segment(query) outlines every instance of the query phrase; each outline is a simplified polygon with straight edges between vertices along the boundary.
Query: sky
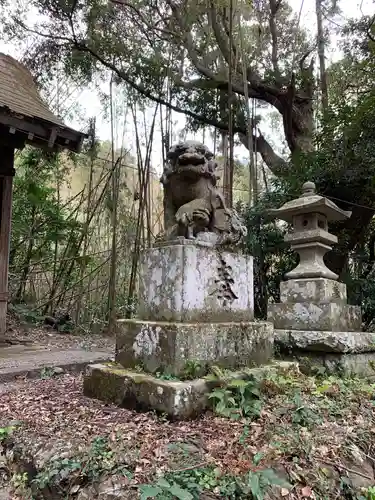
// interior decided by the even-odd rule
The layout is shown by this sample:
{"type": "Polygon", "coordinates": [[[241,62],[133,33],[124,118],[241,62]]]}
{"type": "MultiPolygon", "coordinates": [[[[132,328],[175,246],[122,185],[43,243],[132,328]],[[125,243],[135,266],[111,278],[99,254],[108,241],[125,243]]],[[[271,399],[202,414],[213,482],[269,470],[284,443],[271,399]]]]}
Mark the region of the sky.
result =
{"type": "MultiPolygon", "coordinates": [[[[86,129],[89,117],[97,116],[97,134],[101,140],[111,140],[111,127],[108,119],[103,112],[103,108],[97,90],[90,88],[81,90],[77,90],[68,98],[69,107],[78,103],[84,117],[83,121],[75,119],[74,114],[65,117],[65,123],[69,126],[82,130],[86,129]]],[[[328,63],[340,59],[341,53],[337,46],[338,38],[335,32],[338,26],[343,25],[347,19],[360,16],[362,14],[370,14],[374,12],[374,0],[338,0],[341,11],[331,22],[325,21],[326,25],[330,29],[331,47],[327,53],[328,63]]],[[[115,134],[117,146],[123,145],[136,157],[135,144],[135,132],[130,115],[124,129],[124,122],[123,103],[120,101],[115,112],[119,117],[115,124],[115,134]]],[[[315,11],[315,0],[288,0],[296,14],[301,11],[300,24],[312,33],[315,33],[316,24],[315,11]]],[[[275,132],[266,113],[262,120],[261,126],[262,132],[279,151],[282,146],[282,142],[275,132]]],[[[160,128],[156,127],[152,157],[153,167],[160,172],[162,168],[161,153],[161,137],[160,128]]],[[[175,134],[174,140],[178,140],[178,135],[184,126],[184,116],[173,112],[172,120],[175,126],[174,130],[175,134]]],[[[5,43],[0,38],[0,51],[8,54],[16,58],[20,57],[14,47],[5,43]]],[[[248,153],[243,146],[235,149],[235,156],[244,162],[248,161],[248,153]]],[[[188,139],[202,140],[202,132],[195,136],[191,134],[187,135],[188,139]]],[[[147,114],[151,120],[152,109],[147,114]]],[[[208,142],[207,145],[212,148],[212,144],[208,142]]],[[[29,17],[30,24],[34,21],[29,17]]]]}

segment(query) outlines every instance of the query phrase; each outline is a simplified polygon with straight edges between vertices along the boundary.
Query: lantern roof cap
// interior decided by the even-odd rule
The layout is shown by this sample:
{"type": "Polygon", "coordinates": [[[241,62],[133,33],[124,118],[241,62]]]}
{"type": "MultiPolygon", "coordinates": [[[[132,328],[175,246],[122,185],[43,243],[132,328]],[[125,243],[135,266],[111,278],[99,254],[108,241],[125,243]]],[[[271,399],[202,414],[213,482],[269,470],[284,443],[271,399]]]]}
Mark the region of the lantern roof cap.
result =
{"type": "Polygon", "coordinates": [[[287,222],[293,222],[293,217],[300,215],[306,214],[318,213],[326,217],[328,221],[340,221],[348,219],[351,215],[351,211],[345,211],[338,207],[334,202],[323,196],[316,194],[316,185],[312,182],[305,182],[302,187],[302,193],[300,197],[286,203],[278,209],[273,209],[269,211],[270,215],[277,217],[287,222]]]}

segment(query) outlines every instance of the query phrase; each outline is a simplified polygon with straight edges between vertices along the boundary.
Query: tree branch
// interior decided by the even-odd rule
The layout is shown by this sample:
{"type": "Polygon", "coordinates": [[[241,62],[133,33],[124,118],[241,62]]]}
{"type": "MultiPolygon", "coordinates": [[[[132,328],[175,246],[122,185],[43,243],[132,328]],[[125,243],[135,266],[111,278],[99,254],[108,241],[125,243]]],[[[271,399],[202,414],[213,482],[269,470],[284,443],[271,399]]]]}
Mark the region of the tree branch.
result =
{"type": "Polygon", "coordinates": [[[368,27],[367,31],[367,35],[369,39],[373,42],[375,42],[375,38],[371,32],[372,31],[375,20],[375,16],[373,16],[368,27]]]}
{"type": "MultiPolygon", "coordinates": [[[[252,143],[253,145],[253,152],[259,153],[267,166],[272,172],[275,176],[284,176],[289,169],[289,163],[283,159],[283,158],[276,154],[272,147],[264,137],[258,129],[259,135],[253,135],[252,143]]],[[[240,132],[239,137],[241,142],[248,150],[249,142],[246,134],[241,134],[240,132]]]]}
{"type": "MultiPolygon", "coordinates": [[[[80,43],[76,48],[84,52],[88,52],[104,66],[114,72],[118,77],[124,81],[141,95],[178,113],[186,115],[202,123],[212,126],[221,130],[228,131],[228,124],[208,118],[186,109],[181,108],[172,104],[161,97],[154,95],[142,86],[143,85],[138,84],[131,79],[127,73],[119,69],[112,63],[104,59],[98,54],[90,48],[80,43]]],[[[241,129],[234,132],[244,131],[241,129]]]]}
{"type": "Polygon", "coordinates": [[[270,14],[269,23],[270,31],[271,35],[272,45],[271,59],[275,75],[275,79],[280,79],[280,73],[278,63],[278,40],[276,22],[275,18],[279,8],[281,4],[281,0],[269,0],[270,10],[270,14]]]}
{"type": "MultiPolygon", "coordinates": [[[[141,84],[136,82],[127,72],[117,67],[113,61],[109,61],[89,46],[85,40],[81,40],[75,35],[73,23],[69,23],[72,32],[70,37],[40,32],[21,23],[24,29],[41,37],[63,41],[66,47],[70,46],[82,52],[86,52],[106,68],[110,70],[142,96],[171,110],[189,117],[200,123],[212,126],[223,131],[228,131],[228,123],[207,117],[171,103],[160,95],[149,90],[141,84]]],[[[221,75],[213,73],[210,69],[203,66],[196,52],[190,32],[185,29],[183,37],[185,41],[184,45],[189,51],[189,57],[198,70],[206,78],[185,82],[181,81],[176,83],[184,88],[215,88],[226,92],[228,84],[227,79],[221,75]]],[[[253,138],[254,149],[261,154],[263,160],[275,175],[283,175],[288,168],[288,163],[276,154],[261,133],[253,138]]],[[[263,83],[251,81],[251,87],[249,87],[249,97],[257,98],[271,104],[282,112],[281,106],[286,104],[277,97],[282,97],[285,91],[263,83]]],[[[239,82],[233,81],[233,91],[239,95],[244,95],[243,79],[239,82]]],[[[246,127],[236,126],[232,132],[240,134],[241,141],[246,147],[247,141],[242,142],[247,133],[246,127]]],[[[174,10],[173,15],[178,20],[180,13],[174,10]]],[[[184,26],[182,20],[180,26],[184,26]]]]}
{"type": "Polygon", "coordinates": [[[200,73],[205,77],[209,79],[215,80],[216,78],[214,73],[208,68],[201,63],[199,59],[198,54],[194,45],[190,30],[183,21],[182,16],[177,8],[175,4],[168,0],[167,1],[172,11],[173,16],[178,24],[181,30],[181,37],[184,45],[191,60],[196,69],[200,73]]]}
{"type": "Polygon", "coordinates": [[[229,45],[224,37],[222,30],[221,30],[217,21],[217,12],[215,6],[214,0],[211,0],[210,5],[208,9],[208,20],[211,25],[217,43],[223,57],[227,64],[229,65],[230,57],[229,45]]]}
{"type": "Polygon", "coordinates": [[[119,5],[129,8],[130,9],[139,17],[142,23],[146,26],[148,30],[152,31],[156,30],[163,34],[168,36],[172,36],[176,38],[179,36],[177,33],[167,29],[157,27],[156,24],[152,24],[148,22],[142,14],[139,9],[130,3],[124,0],[110,0],[112,4],[119,5]]]}
{"type": "MultiPolygon", "coordinates": [[[[176,112],[190,117],[197,121],[207,125],[210,125],[220,130],[228,131],[228,125],[227,123],[211,119],[199,114],[172,104],[161,97],[153,94],[146,89],[142,85],[135,83],[126,72],[119,69],[113,63],[106,60],[92,49],[83,43],[65,36],[56,35],[52,35],[35,30],[21,23],[20,23],[25,30],[42,37],[53,40],[55,39],[63,41],[69,44],[81,52],[86,52],[88,53],[106,68],[112,71],[122,80],[144,97],[156,103],[163,105],[176,112]]],[[[236,133],[244,133],[244,129],[238,127],[233,131],[236,133]]]]}

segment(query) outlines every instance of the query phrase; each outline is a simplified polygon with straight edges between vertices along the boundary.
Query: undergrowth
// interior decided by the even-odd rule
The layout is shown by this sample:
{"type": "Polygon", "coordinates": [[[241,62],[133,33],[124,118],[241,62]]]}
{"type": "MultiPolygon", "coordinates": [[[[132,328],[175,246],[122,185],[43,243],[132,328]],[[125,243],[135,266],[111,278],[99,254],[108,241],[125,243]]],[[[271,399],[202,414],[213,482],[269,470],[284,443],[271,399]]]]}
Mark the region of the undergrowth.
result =
{"type": "Polygon", "coordinates": [[[218,498],[235,499],[244,499],[263,500],[268,489],[273,486],[276,486],[289,488],[290,486],[288,482],[278,477],[272,469],[267,469],[255,471],[250,471],[243,475],[237,476],[227,474],[222,476],[219,470],[212,467],[189,470],[180,472],[172,472],[159,478],[154,484],[142,485],[140,488],[141,496],[141,500],[152,498],[159,500],[172,500],[176,498],[180,500],[199,500],[202,494],[209,492],[214,492],[218,498]]]}
{"type": "MultiPolygon", "coordinates": [[[[223,427],[229,435],[218,436],[218,443],[223,440],[217,450],[198,450],[201,455],[194,455],[197,446],[178,444],[182,450],[176,463],[157,469],[150,460],[149,471],[142,475],[141,482],[137,477],[137,459],[131,465],[123,460],[124,449],[118,452],[116,443],[127,446],[121,435],[115,443],[105,437],[98,437],[83,451],[72,456],[52,459],[45,463],[33,478],[20,469],[13,473],[12,483],[15,490],[22,493],[24,499],[44,499],[53,493],[56,498],[75,498],[81,489],[92,484],[97,484],[108,476],[126,477],[130,488],[139,493],[141,499],[172,500],[194,500],[202,498],[235,500],[242,499],[255,500],[289,498],[290,491],[298,498],[362,500],[375,500],[375,484],[369,480],[360,485],[349,471],[355,469],[357,456],[375,463],[373,446],[375,385],[362,379],[332,376],[308,377],[294,370],[271,371],[263,378],[251,376],[246,380],[220,376],[222,383],[209,394],[213,412],[218,418],[209,417],[204,421],[209,433],[211,426],[218,433],[223,427]],[[228,450],[233,461],[226,463],[228,450]]],[[[0,442],[8,440],[15,428],[11,425],[0,429],[0,442]]],[[[170,442],[166,456],[170,457],[172,446],[170,442]]],[[[185,424],[194,429],[194,423],[185,424]]]]}

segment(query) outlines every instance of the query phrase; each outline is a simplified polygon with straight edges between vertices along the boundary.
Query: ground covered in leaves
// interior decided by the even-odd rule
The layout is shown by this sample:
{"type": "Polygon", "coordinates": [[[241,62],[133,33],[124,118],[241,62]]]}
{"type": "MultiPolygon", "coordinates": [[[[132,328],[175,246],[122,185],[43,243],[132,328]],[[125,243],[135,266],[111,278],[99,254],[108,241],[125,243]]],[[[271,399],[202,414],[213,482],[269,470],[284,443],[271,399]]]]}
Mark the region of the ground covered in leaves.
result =
{"type": "Polygon", "coordinates": [[[0,415],[0,439],[2,443],[0,465],[3,482],[11,485],[14,499],[51,499],[66,498],[84,500],[99,498],[104,500],[145,498],[194,500],[220,498],[237,499],[375,499],[374,476],[375,452],[374,386],[363,380],[307,377],[295,370],[278,373],[266,380],[252,381],[251,397],[239,399],[225,389],[214,399],[217,411],[227,417],[209,412],[198,420],[187,422],[169,422],[165,417],[149,413],[137,413],[85,398],[82,394],[82,377],[67,375],[55,378],[22,382],[13,390],[1,396],[0,415]]]}
{"type": "Polygon", "coordinates": [[[90,332],[80,331],[75,334],[68,331],[57,331],[50,327],[40,324],[39,326],[35,325],[31,325],[21,321],[14,315],[7,315],[7,330],[6,337],[10,342],[15,344],[30,343],[53,349],[60,349],[81,348],[89,351],[98,350],[107,350],[113,354],[115,347],[115,340],[113,336],[107,336],[99,334],[95,335],[90,332]]]}

